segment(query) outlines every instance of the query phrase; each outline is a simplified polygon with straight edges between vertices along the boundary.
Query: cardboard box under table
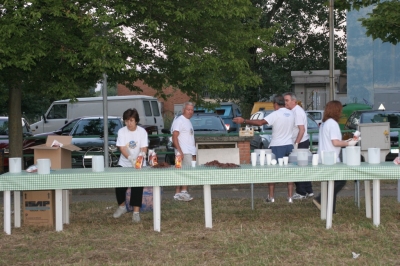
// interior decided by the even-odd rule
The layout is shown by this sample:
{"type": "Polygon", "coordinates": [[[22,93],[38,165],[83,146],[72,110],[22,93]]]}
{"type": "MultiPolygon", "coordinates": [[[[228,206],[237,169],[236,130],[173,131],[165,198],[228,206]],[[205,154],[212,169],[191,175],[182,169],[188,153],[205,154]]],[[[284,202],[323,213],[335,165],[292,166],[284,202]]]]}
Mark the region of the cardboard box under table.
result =
{"type": "Polygon", "coordinates": [[[53,190],[49,190],[45,191],[23,191],[23,221],[25,225],[29,225],[48,226],[54,227],[55,221],[55,194],[53,190]]]}
{"type": "Polygon", "coordinates": [[[51,160],[51,169],[59,169],[72,168],[72,164],[71,155],[72,151],[76,151],[81,150],[80,148],[72,144],[71,145],[72,140],[72,136],[60,136],[48,136],[45,144],[39,145],[32,147],[34,150],[34,161],[36,165],[37,159],[41,159],[48,158],[51,160]],[[62,147],[51,147],[54,141],[62,143],[62,147]]]}
{"type": "MultiPolygon", "coordinates": [[[[51,169],[68,169],[72,168],[72,160],[71,155],[72,151],[77,151],[82,149],[72,144],[72,136],[61,136],[57,135],[55,136],[48,136],[45,144],[35,146],[30,148],[34,149],[34,161],[36,165],[38,159],[43,159],[48,158],[51,162],[51,169]],[[59,146],[52,147],[54,142],[62,143],[61,147],[59,146]]],[[[62,196],[63,198],[63,208],[62,213],[63,219],[63,223],[69,223],[69,204],[71,200],[71,193],[67,190],[63,190],[62,196]]],[[[54,191],[52,191],[53,195],[54,197],[54,191]]]]}

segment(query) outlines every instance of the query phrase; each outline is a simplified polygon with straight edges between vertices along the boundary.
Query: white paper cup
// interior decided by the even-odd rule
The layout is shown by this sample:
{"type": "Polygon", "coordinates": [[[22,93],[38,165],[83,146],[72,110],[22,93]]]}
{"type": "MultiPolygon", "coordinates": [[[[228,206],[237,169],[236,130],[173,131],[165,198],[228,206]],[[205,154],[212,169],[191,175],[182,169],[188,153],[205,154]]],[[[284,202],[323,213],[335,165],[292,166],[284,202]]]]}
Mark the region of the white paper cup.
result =
{"type": "Polygon", "coordinates": [[[261,161],[264,161],[265,163],[265,153],[266,155],[265,150],[260,150],[259,155],[259,161],[261,166],[261,161]]]}
{"type": "Polygon", "coordinates": [[[22,161],[20,157],[11,157],[13,158],[9,158],[9,173],[21,173],[21,163],[22,161]]]}
{"type": "Polygon", "coordinates": [[[288,162],[289,158],[290,157],[287,156],[283,157],[283,163],[284,165],[288,165],[288,162]]]}
{"type": "Polygon", "coordinates": [[[37,169],[38,174],[50,174],[51,160],[49,159],[37,159],[37,169]]]}
{"type": "Polygon", "coordinates": [[[267,153],[266,156],[266,163],[267,165],[271,165],[272,155],[271,153],[267,153]]]}
{"type": "Polygon", "coordinates": [[[254,151],[252,154],[251,152],[251,162],[252,166],[256,166],[257,162],[257,155],[254,151]]]}
{"type": "Polygon", "coordinates": [[[196,167],[196,161],[191,161],[191,165],[192,167],[196,167]]]}
{"type": "Polygon", "coordinates": [[[278,162],[279,166],[282,166],[283,164],[283,158],[278,158],[278,162]]]}
{"type": "Polygon", "coordinates": [[[319,161],[319,157],[318,154],[313,154],[312,161],[312,165],[318,165],[319,161]]]}
{"type": "Polygon", "coordinates": [[[103,172],[104,170],[104,156],[102,155],[97,155],[92,157],[92,171],[95,172],[103,172]]]}
{"type": "Polygon", "coordinates": [[[277,163],[276,159],[272,159],[271,161],[271,165],[276,165],[277,163]]]}

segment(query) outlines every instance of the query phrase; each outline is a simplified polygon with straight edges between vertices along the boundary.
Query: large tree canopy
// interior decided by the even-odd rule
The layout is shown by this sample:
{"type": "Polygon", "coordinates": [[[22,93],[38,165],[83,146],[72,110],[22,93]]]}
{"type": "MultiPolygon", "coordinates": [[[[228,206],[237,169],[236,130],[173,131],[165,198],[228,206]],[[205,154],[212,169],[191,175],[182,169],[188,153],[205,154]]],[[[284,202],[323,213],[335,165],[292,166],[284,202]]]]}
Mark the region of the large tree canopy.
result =
{"type": "Polygon", "coordinates": [[[163,88],[168,85],[176,87],[193,97],[205,88],[214,91],[230,91],[236,86],[244,90],[249,86],[257,86],[261,81],[260,73],[255,73],[249,64],[271,54],[282,55],[288,51],[271,41],[278,27],[260,27],[261,9],[252,5],[249,0],[228,0],[170,1],[82,0],[73,1],[19,0],[0,2],[0,82],[9,90],[10,142],[11,156],[21,156],[22,150],[20,139],[14,136],[22,136],[19,120],[21,116],[21,95],[23,90],[31,90],[40,95],[56,96],[60,98],[73,98],[79,96],[98,81],[102,73],[107,73],[110,82],[122,83],[134,89],[133,82],[140,78],[163,95],[163,88]],[[250,48],[256,52],[247,53],[250,48]]]}
{"type": "Polygon", "coordinates": [[[400,40],[400,2],[397,0],[381,1],[383,0],[338,0],[337,4],[340,8],[353,9],[359,10],[359,8],[368,6],[375,5],[371,13],[367,13],[369,17],[365,18],[361,18],[362,26],[366,28],[366,32],[367,36],[372,36],[373,39],[380,39],[384,42],[389,42],[396,45],[400,40]]]}
{"type": "MultiPolygon", "coordinates": [[[[260,26],[264,28],[268,28],[272,25],[280,25],[279,30],[274,33],[273,44],[276,46],[286,46],[290,48],[289,53],[284,55],[280,54],[274,54],[268,55],[256,62],[251,62],[252,69],[261,76],[263,81],[260,85],[250,88],[244,92],[240,90],[230,94],[225,93],[216,95],[224,100],[231,98],[240,99],[241,104],[245,102],[251,105],[255,101],[262,99],[267,99],[273,94],[286,92],[290,90],[292,81],[291,76],[291,71],[296,71],[325,70],[329,69],[329,8],[325,1],[313,0],[306,0],[302,1],[294,0],[253,0],[253,5],[262,8],[263,12],[260,22],[260,26]]],[[[345,29],[346,16],[345,11],[335,11],[335,34],[334,46],[335,52],[335,68],[346,72],[346,27],[345,29]]]]}

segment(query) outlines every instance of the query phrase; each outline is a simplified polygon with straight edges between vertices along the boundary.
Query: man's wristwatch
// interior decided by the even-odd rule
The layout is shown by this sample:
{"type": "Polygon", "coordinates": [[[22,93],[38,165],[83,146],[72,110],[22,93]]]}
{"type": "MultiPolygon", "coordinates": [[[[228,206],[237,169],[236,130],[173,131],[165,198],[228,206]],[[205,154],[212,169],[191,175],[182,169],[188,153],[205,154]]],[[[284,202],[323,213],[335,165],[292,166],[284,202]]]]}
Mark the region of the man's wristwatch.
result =
{"type": "Polygon", "coordinates": [[[243,124],[246,124],[246,119],[244,119],[243,122],[243,124]]]}

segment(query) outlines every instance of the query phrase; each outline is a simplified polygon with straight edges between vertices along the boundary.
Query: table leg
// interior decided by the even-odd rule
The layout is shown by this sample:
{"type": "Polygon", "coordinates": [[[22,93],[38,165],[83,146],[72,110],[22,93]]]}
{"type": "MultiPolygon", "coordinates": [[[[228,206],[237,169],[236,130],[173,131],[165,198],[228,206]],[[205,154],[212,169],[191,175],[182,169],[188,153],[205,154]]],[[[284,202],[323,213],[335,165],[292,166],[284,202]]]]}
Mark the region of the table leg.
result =
{"type": "Polygon", "coordinates": [[[154,231],[160,232],[161,228],[161,193],[160,186],[154,186],[153,189],[153,221],[154,231]]]}
{"type": "Polygon", "coordinates": [[[204,185],[203,190],[204,198],[205,216],[205,224],[206,228],[212,228],[212,214],[211,195],[211,186],[209,185],[204,185]]]}
{"type": "Polygon", "coordinates": [[[397,201],[400,202],[400,179],[398,180],[397,193],[397,201]]]}
{"type": "Polygon", "coordinates": [[[11,234],[11,191],[5,191],[3,192],[4,210],[4,232],[9,235],[11,234]]]}
{"type": "Polygon", "coordinates": [[[373,180],[373,223],[375,226],[379,226],[380,222],[380,180],[373,180]]]}
{"type": "Polygon", "coordinates": [[[327,182],[325,181],[323,182],[321,182],[321,203],[321,220],[326,220],[326,216],[327,198],[327,182]]]}
{"type": "Polygon", "coordinates": [[[63,229],[63,210],[62,206],[63,200],[62,193],[62,189],[56,189],[55,192],[55,208],[56,218],[55,216],[56,231],[62,231],[63,229]]]}
{"type": "Polygon", "coordinates": [[[332,226],[333,205],[334,189],[334,181],[328,181],[328,201],[326,215],[326,229],[330,229],[332,226]]]}
{"type": "Polygon", "coordinates": [[[366,213],[366,217],[368,218],[372,218],[371,201],[371,197],[370,182],[371,181],[368,180],[364,181],[365,193],[365,197],[366,213]]]}
{"type": "Polygon", "coordinates": [[[253,211],[254,209],[254,185],[252,182],[251,187],[251,207],[253,211]]]}
{"type": "Polygon", "coordinates": [[[69,210],[69,190],[63,190],[62,193],[62,210],[63,224],[68,224],[70,223],[69,210]]]}
{"type": "Polygon", "coordinates": [[[21,227],[21,195],[20,191],[14,191],[14,227],[21,227]]]}

